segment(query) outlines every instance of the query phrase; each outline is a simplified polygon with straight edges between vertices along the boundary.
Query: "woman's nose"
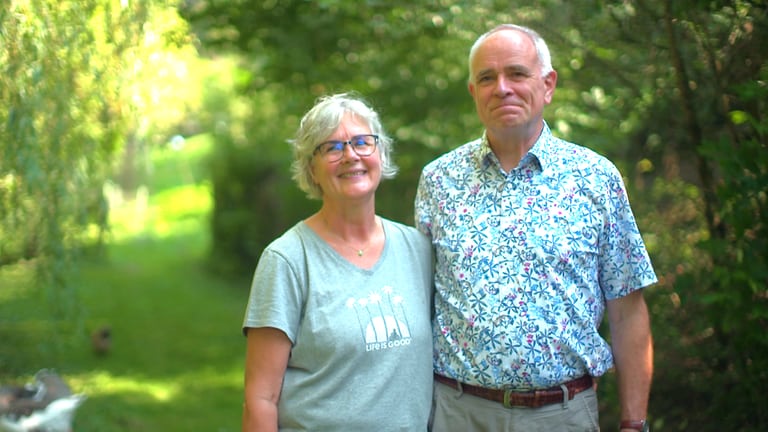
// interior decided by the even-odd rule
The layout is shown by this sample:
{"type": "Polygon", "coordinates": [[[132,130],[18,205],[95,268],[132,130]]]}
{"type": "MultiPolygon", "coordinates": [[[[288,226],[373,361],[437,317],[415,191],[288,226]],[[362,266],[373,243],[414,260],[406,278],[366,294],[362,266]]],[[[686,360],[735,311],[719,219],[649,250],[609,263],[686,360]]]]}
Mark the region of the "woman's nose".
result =
{"type": "Polygon", "coordinates": [[[342,150],[344,159],[356,159],[359,157],[353,147],[353,143],[349,141],[344,143],[344,146],[342,150]]]}

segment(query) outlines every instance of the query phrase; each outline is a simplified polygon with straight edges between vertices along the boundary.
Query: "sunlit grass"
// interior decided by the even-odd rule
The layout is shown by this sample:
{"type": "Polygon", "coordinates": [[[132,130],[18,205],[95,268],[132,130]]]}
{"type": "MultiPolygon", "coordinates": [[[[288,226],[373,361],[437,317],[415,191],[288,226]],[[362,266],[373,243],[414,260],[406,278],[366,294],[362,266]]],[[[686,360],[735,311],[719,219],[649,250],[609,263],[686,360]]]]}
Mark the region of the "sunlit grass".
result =
{"type": "Polygon", "coordinates": [[[152,151],[151,158],[150,181],[140,186],[133,196],[127,197],[112,183],[105,186],[105,191],[110,204],[110,237],[114,243],[140,236],[154,236],[165,237],[182,233],[191,229],[206,228],[198,226],[197,219],[206,217],[212,205],[210,185],[207,179],[205,167],[207,154],[210,150],[210,140],[208,136],[202,135],[185,140],[184,147],[175,150],[167,146],[160,147],[152,151]]]}
{"type": "Polygon", "coordinates": [[[177,186],[160,192],[150,197],[145,189],[141,189],[136,198],[128,202],[122,202],[111,211],[109,236],[113,241],[125,241],[138,236],[153,236],[161,238],[182,234],[201,228],[199,220],[206,217],[212,204],[209,185],[204,183],[177,186]]]}
{"type": "Polygon", "coordinates": [[[28,265],[22,264],[11,266],[6,266],[0,267],[0,292],[0,303],[22,295],[26,291],[30,290],[33,284],[33,274],[28,265]]]}
{"type": "Polygon", "coordinates": [[[100,371],[78,375],[73,375],[69,376],[69,384],[92,397],[114,395],[118,395],[122,393],[132,393],[143,394],[147,397],[153,399],[158,402],[166,402],[173,399],[182,390],[177,382],[145,380],[138,381],[132,377],[116,376],[104,371],[100,371]]]}

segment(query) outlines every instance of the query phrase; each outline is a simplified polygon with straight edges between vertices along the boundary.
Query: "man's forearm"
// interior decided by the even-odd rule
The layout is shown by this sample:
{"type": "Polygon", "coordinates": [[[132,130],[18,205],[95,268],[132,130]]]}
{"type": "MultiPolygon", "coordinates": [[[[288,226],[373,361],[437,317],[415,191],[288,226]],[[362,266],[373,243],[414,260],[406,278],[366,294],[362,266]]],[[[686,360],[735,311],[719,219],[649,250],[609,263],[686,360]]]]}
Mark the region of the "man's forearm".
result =
{"type": "Polygon", "coordinates": [[[646,418],[653,371],[653,348],[648,311],[641,291],[629,295],[636,297],[619,300],[626,302],[610,315],[611,335],[618,385],[618,389],[621,408],[621,420],[640,420],[646,418]]]}

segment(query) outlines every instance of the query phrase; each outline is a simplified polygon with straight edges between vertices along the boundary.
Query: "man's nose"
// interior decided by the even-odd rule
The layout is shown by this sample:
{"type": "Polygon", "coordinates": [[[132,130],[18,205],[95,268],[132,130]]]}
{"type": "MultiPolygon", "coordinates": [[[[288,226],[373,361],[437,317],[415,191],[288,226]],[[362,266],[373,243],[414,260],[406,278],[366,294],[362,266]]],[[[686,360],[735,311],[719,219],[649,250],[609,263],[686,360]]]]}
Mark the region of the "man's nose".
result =
{"type": "Polygon", "coordinates": [[[504,75],[500,75],[497,79],[496,86],[496,92],[501,95],[505,95],[510,93],[512,88],[511,82],[504,75]]]}

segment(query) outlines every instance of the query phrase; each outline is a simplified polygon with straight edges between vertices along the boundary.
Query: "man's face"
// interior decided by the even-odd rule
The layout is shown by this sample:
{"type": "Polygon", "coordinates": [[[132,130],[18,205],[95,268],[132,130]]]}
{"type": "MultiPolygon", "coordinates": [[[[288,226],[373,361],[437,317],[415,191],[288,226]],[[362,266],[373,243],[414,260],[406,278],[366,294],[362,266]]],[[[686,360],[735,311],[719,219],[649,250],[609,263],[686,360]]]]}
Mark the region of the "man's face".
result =
{"type": "Polygon", "coordinates": [[[541,77],[541,69],[534,44],[528,36],[518,31],[510,30],[503,30],[489,36],[477,50],[471,64],[471,75],[469,85],[469,90],[475,102],[478,116],[487,129],[498,134],[515,130],[541,121],[544,107],[551,102],[556,82],[556,72],[552,72],[545,77],[541,77]]]}

